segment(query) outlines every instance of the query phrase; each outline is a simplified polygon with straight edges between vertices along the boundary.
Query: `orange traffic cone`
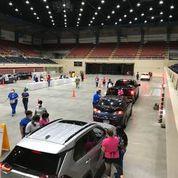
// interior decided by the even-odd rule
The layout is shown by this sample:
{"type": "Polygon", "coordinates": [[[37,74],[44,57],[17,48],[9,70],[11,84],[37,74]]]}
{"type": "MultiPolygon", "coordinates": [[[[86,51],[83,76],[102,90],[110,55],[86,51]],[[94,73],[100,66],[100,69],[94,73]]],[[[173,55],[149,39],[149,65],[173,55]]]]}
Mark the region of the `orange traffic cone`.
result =
{"type": "Polygon", "coordinates": [[[76,97],[76,91],[74,89],[72,92],[72,97],[76,97]]]}

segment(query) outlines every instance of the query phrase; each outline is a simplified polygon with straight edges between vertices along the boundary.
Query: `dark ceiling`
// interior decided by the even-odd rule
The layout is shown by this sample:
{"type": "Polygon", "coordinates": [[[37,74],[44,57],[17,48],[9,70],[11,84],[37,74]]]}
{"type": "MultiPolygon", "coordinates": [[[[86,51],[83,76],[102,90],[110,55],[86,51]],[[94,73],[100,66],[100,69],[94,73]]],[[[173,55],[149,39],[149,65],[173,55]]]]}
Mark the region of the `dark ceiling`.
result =
{"type": "Polygon", "coordinates": [[[0,0],[0,12],[4,14],[13,16],[34,24],[42,25],[43,27],[64,28],[78,28],[91,26],[113,26],[145,24],[156,24],[178,22],[178,0],[0,0]]]}

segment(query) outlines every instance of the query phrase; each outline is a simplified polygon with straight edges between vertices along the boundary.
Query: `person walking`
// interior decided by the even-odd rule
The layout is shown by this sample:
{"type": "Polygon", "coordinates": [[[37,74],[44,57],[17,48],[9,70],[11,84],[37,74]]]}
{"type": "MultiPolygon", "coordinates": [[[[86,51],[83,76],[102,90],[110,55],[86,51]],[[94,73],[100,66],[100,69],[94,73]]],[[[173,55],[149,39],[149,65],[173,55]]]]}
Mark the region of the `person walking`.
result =
{"type": "Polygon", "coordinates": [[[39,124],[40,116],[36,115],[32,117],[32,119],[27,125],[25,129],[25,133],[26,135],[32,133],[33,132],[39,128],[40,128],[40,122],[39,124]]]}
{"type": "Polygon", "coordinates": [[[103,81],[102,82],[104,88],[106,84],[106,79],[107,78],[103,77],[103,81]]]}
{"type": "Polygon", "coordinates": [[[81,78],[82,83],[84,80],[84,75],[83,71],[80,72],[81,78]]]}
{"type": "Polygon", "coordinates": [[[76,86],[76,88],[79,88],[80,80],[78,76],[77,76],[75,80],[76,86]]]}
{"type": "Polygon", "coordinates": [[[119,150],[119,165],[121,169],[121,171],[116,173],[115,176],[115,178],[121,178],[125,177],[123,175],[123,159],[126,152],[126,150],[128,143],[128,138],[126,133],[125,132],[123,127],[122,126],[118,126],[116,129],[116,133],[119,138],[119,148],[118,146],[119,150]]]}
{"type": "Polygon", "coordinates": [[[111,167],[113,164],[116,169],[118,173],[119,171],[120,173],[119,162],[119,152],[118,148],[119,144],[119,139],[116,135],[115,137],[114,134],[113,130],[107,130],[107,135],[108,137],[103,140],[102,143],[102,151],[104,152],[105,164],[106,169],[105,172],[105,176],[106,178],[110,178],[111,176],[111,167]]]}
{"type": "Polygon", "coordinates": [[[49,113],[46,112],[42,114],[42,119],[41,117],[39,122],[41,127],[42,127],[48,124],[49,122],[49,113]]]}
{"type": "Polygon", "coordinates": [[[93,107],[98,103],[101,97],[101,90],[100,90],[96,91],[96,92],[93,96],[93,101],[92,104],[93,102],[93,107]]]}
{"type": "Polygon", "coordinates": [[[10,102],[10,105],[12,109],[12,114],[11,112],[12,116],[13,117],[16,113],[16,109],[18,102],[18,94],[16,93],[14,89],[13,88],[9,94],[8,93],[8,98],[10,102]]]}
{"type": "Polygon", "coordinates": [[[48,87],[50,87],[51,83],[51,77],[49,73],[47,76],[48,87]]]}
{"type": "Polygon", "coordinates": [[[46,108],[41,105],[43,104],[42,100],[39,100],[38,103],[38,105],[35,111],[35,114],[33,115],[37,115],[41,117],[43,113],[47,112],[46,108]]]}
{"type": "Polygon", "coordinates": [[[96,88],[99,86],[99,77],[97,75],[95,78],[96,88]]]}
{"type": "Polygon", "coordinates": [[[26,88],[24,88],[24,90],[22,94],[21,93],[22,98],[22,102],[24,106],[25,112],[28,110],[28,106],[29,96],[28,89],[26,88]]]}
{"type": "Polygon", "coordinates": [[[22,139],[24,136],[25,138],[25,131],[27,124],[31,121],[33,112],[29,110],[27,111],[26,112],[26,117],[21,120],[19,126],[20,124],[20,131],[22,139]]]}
{"type": "Polygon", "coordinates": [[[137,72],[136,77],[137,80],[139,80],[139,72],[137,72]]]}

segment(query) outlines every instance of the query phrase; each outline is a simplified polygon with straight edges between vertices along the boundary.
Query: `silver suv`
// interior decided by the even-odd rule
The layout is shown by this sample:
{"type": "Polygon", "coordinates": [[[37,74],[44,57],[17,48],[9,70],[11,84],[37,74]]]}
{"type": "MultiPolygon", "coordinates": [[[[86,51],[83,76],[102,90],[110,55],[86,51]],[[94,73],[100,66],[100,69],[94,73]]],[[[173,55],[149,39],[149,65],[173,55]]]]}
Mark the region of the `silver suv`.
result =
{"type": "Polygon", "coordinates": [[[31,177],[35,178],[39,177],[44,178],[98,178],[102,176],[98,174],[101,172],[101,168],[104,164],[101,148],[101,143],[105,135],[105,129],[96,123],[89,123],[78,121],[64,120],[56,120],[44,127],[39,129],[20,141],[15,147],[12,151],[5,159],[1,164],[1,177],[14,178],[31,177]]]}

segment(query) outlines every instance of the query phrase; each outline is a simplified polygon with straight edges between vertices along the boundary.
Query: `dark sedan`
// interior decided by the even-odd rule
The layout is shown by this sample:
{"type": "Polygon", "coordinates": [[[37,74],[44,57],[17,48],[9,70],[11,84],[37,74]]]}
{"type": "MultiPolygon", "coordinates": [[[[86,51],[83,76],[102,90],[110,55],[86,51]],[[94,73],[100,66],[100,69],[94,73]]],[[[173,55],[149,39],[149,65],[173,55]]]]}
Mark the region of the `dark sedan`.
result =
{"type": "Polygon", "coordinates": [[[129,119],[132,114],[132,105],[133,105],[131,101],[124,97],[114,96],[105,96],[99,101],[97,105],[94,106],[93,111],[93,117],[94,121],[106,123],[111,124],[115,126],[121,125],[125,128],[129,119]]]}
{"type": "Polygon", "coordinates": [[[119,79],[121,80],[117,80],[114,86],[114,87],[108,89],[106,95],[112,95],[121,96],[125,96],[129,99],[131,99],[134,103],[139,96],[139,88],[140,84],[139,84],[134,80],[129,80],[119,79]]]}

